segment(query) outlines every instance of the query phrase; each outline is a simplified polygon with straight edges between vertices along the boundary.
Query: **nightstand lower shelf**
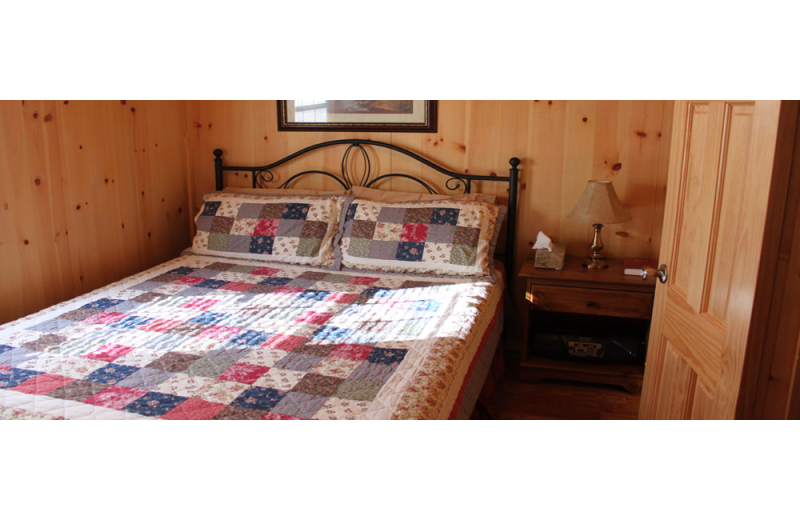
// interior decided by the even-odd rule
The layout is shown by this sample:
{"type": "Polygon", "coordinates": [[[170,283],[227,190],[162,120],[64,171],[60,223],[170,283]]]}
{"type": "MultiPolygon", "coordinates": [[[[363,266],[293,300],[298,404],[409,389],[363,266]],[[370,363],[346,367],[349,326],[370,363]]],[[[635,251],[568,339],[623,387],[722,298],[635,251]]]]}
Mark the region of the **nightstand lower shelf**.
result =
{"type": "Polygon", "coordinates": [[[620,386],[626,389],[630,394],[637,394],[641,393],[644,371],[644,366],[640,364],[604,364],[546,358],[547,357],[530,356],[520,362],[520,378],[529,381],[535,381],[546,378],[594,383],[620,386]]]}

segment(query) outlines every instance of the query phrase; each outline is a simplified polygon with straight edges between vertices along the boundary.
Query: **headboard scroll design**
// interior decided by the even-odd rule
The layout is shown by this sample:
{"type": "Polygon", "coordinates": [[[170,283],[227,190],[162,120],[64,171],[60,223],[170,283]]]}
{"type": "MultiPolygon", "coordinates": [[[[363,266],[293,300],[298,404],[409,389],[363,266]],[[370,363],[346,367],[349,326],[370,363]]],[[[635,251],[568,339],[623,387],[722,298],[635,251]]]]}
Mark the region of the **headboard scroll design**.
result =
{"type": "Polygon", "coordinates": [[[404,173],[387,173],[372,177],[372,163],[364,145],[385,148],[405,155],[448,177],[444,184],[445,188],[452,192],[471,193],[473,181],[504,182],[509,184],[509,197],[507,217],[507,241],[504,261],[507,279],[512,279],[517,213],[517,205],[520,159],[514,157],[509,160],[510,168],[508,178],[494,175],[476,175],[451,171],[412,151],[389,143],[362,139],[343,139],[319,143],[302,149],[268,165],[260,166],[231,166],[223,164],[221,149],[214,149],[216,190],[223,190],[223,175],[225,171],[251,172],[253,188],[264,187],[276,178],[272,170],[301,156],[319,149],[335,146],[347,145],[342,160],[340,174],[336,174],[321,170],[307,170],[292,174],[278,188],[288,188],[296,179],[309,175],[321,175],[334,179],[346,190],[356,186],[372,187],[388,178],[406,178],[419,184],[430,194],[438,193],[430,184],[412,175],[404,173]],[[364,168],[355,178],[349,167],[353,153],[360,153],[363,160],[364,168]]]}

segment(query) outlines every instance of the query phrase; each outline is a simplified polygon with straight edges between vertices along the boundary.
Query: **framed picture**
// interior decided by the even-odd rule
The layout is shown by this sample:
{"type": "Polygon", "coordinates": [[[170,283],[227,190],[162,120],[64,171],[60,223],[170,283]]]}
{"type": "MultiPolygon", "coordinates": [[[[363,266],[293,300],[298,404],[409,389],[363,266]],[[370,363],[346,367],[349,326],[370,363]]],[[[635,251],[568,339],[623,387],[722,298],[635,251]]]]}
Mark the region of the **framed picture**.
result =
{"type": "Polygon", "coordinates": [[[399,100],[278,100],[278,131],[338,131],[361,132],[437,132],[437,101],[399,100]]]}

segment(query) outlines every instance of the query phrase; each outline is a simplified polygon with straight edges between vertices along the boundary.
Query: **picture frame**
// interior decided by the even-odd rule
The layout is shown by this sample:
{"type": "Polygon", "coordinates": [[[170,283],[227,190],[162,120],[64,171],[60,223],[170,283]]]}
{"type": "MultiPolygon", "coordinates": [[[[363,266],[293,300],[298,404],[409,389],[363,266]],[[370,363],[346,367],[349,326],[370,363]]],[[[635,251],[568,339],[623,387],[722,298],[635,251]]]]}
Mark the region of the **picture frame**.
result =
{"type": "Polygon", "coordinates": [[[348,132],[409,132],[432,133],[437,131],[437,116],[438,102],[431,100],[418,101],[414,100],[325,100],[309,101],[277,100],[278,131],[325,131],[348,132]]]}

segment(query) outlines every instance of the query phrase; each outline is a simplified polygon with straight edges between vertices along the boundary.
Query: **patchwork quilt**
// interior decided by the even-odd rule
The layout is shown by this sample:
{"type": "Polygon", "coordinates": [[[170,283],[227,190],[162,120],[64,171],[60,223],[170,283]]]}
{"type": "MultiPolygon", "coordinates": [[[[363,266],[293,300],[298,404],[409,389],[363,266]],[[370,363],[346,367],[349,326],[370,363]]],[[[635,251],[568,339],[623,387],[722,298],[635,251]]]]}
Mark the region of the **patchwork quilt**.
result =
{"type": "Polygon", "coordinates": [[[502,287],[482,279],[429,278],[409,275],[367,275],[276,264],[269,264],[200,256],[184,256],[89,294],[0,327],[0,418],[75,419],[364,419],[446,418],[459,399],[458,395],[483,341],[495,324],[502,287]]]}

